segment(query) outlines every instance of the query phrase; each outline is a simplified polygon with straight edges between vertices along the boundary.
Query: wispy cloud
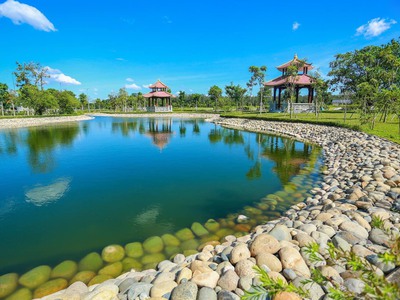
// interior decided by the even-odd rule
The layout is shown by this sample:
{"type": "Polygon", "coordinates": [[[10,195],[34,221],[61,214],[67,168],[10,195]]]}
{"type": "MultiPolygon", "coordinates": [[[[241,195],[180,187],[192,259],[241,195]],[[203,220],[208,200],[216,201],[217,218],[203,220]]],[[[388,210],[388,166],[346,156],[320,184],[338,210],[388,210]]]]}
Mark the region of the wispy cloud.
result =
{"type": "Polygon", "coordinates": [[[172,22],[172,20],[168,17],[170,16],[163,16],[163,22],[167,24],[171,24],[172,22]]]}
{"type": "Polygon", "coordinates": [[[148,87],[152,84],[147,84],[145,85],[141,85],[145,88],[150,88],[148,87]]]}
{"type": "Polygon", "coordinates": [[[8,0],[0,5],[0,17],[5,17],[11,19],[14,24],[19,25],[25,23],[30,25],[36,29],[48,32],[52,31],[56,31],[56,29],[52,23],[47,19],[43,13],[42,13],[35,7],[12,0],[8,0]]]}
{"type": "Polygon", "coordinates": [[[81,82],[80,82],[73,78],[67,75],[63,74],[60,70],[56,69],[51,69],[53,68],[46,66],[48,67],[44,67],[47,69],[47,73],[50,77],[49,80],[55,82],[64,84],[75,85],[81,85],[81,82]]]}
{"type": "Polygon", "coordinates": [[[364,37],[369,38],[378,36],[388,29],[393,25],[397,23],[395,20],[389,20],[381,18],[374,18],[367,23],[357,28],[356,33],[356,35],[364,35],[364,37]]]}
{"type": "Polygon", "coordinates": [[[130,82],[134,82],[134,79],[130,78],[126,78],[126,81],[130,82]]]}
{"type": "Polygon", "coordinates": [[[126,59],[122,58],[118,57],[120,58],[116,58],[117,61],[126,61],[126,59]]]}
{"type": "Polygon", "coordinates": [[[135,19],[129,18],[120,18],[120,20],[124,23],[128,24],[129,25],[133,25],[135,23],[135,19]]]}
{"type": "Polygon", "coordinates": [[[126,84],[125,87],[127,89],[137,90],[141,90],[141,87],[134,83],[130,84],[126,84]]]}
{"type": "Polygon", "coordinates": [[[296,21],[295,21],[292,26],[292,30],[295,31],[299,28],[301,24],[296,21]]]}

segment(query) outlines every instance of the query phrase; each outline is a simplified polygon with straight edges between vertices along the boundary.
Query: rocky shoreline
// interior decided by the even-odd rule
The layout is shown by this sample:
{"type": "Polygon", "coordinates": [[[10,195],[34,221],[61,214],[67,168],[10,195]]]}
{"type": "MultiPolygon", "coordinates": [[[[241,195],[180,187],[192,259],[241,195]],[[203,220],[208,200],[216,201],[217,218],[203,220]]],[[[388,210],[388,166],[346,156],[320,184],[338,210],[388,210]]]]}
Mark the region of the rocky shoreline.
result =
{"type": "Polygon", "coordinates": [[[97,116],[106,117],[124,117],[145,118],[157,117],[164,118],[162,117],[179,118],[193,118],[204,119],[213,120],[218,118],[219,116],[218,114],[202,113],[143,113],[137,114],[133,113],[127,114],[112,114],[98,113],[94,113],[92,114],[88,114],[95,117],[97,116]]]}
{"type": "Polygon", "coordinates": [[[0,119],[0,129],[17,128],[37,126],[47,125],[51,124],[62,123],[74,122],[88,120],[92,119],[94,118],[86,115],[80,116],[65,116],[53,117],[31,118],[18,118],[0,119]]]}
{"type": "MultiPolygon", "coordinates": [[[[343,264],[327,265],[325,253],[329,242],[333,242],[336,248],[346,251],[352,251],[359,257],[364,258],[374,266],[376,273],[387,276],[391,280],[399,280],[400,271],[394,264],[378,261],[377,255],[388,251],[390,245],[389,236],[399,234],[400,226],[400,146],[389,141],[362,133],[340,128],[306,124],[278,123],[256,120],[219,118],[214,122],[228,127],[287,136],[322,146],[326,168],[323,172],[323,183],[311,190],[311,196],[291,208],[280,218],[257,227],[251,234],[241,237],[227,236],[221,245],[206,245],[200,253],[188,256],[178,254],[172,261],[166,260],[159,263],[156,269],[137,272],[133,270],[114,279],[107,280],[97,285],[88,286],[82,282],[76,282],[64,290],[43,298],[47,300],[66,299],[154,299],[191,300],[238,299],[252,286],[260,283],[253,268],[256,264],[267,272],[271,278],[280,279],[284,282],[290,282],[309,291],[309,299],[332,299],[327,296],[329,286],[335,283],[360,296],[365,286],[358,274],[350,271],[343,264]],[[326,285],[303,281],[310,278],[312,268],[317,268],[331,283],[326,285]],[[305,250],[307,245],[315,241],[320,247],[320,260],[317,265],[305,250]],[[372,224],[375,217],[382,221],[382,227],[378,228],[372,224]]],[[[273,299],[302,299],[292,293],[282,293],[273,299]]],[[[111,246],[110,253],[114,251],[111,246]]]]}

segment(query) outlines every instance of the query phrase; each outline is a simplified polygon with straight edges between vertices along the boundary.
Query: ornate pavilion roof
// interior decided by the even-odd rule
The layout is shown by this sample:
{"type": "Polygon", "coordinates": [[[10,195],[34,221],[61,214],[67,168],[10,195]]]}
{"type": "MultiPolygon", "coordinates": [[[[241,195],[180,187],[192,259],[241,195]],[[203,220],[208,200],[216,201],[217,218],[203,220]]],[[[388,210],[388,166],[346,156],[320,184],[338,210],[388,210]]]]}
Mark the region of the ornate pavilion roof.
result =
{"type": "Polygon", "coordinates": [[[169,98],[167,97],[175,98],[175,96],[165,91],[153,91],[143,95],[143,97],[148,98],[152,97],[161,98],[169,98]]]}
{"type": "MultiPolygon", "coordinates": [[[[297,75],[294,81],[296,84],[302,86],[300,85],[306,86],[311,85],[314,83],[312,77],[306,74],[300,74],[302,75],[297,75]]],[[[277,86],[284,85],[288,82],[287,81],[288,76],[282,76],[278,77],[263,84],[266,86],[277,86]]]]}
{"type": "Polygon", "coordinates": [[[309,69],[307,70],[312,70],[313,68],[312,64],[306,62],[302,60],[298,59],[297,54],[295,54],[294,58],[291,60],[281,65],[276,67],[277,69],[281,71],[286,68],[294,64],[300,65],[299,66],[299,70],[302,70],[303,67],[307,67],[309,69]]]}
{"type": "Polygon", "coordinates": [[[168,88],[168,86],[163,83],[159,80],[157,82],[149,86],[149,88],[168,88]]]}

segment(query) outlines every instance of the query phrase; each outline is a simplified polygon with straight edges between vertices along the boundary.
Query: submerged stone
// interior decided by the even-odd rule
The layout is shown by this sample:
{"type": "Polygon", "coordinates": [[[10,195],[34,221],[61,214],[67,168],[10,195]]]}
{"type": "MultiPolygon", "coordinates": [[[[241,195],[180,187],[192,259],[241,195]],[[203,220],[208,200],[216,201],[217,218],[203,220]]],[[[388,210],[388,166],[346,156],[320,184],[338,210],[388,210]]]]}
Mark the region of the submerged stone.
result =
{"type": "Polygon", "coordinates": [[[190,240],[189,240],[182,243],[181,246],[182,250],[193,250],[197,249],[197,248],[200,244],[198,240],[194,239],[190,240]]]}
{"type": "Polygon", "coordinates": [[[153,263],[157,263],[162,261],[166,259],[165,255],[162,253],[156,253],[152,254],[149,254],[142,257],[141,261],[143,265],[145,265],[153,263]]]}
{"type": "Polygon", "coordinates": [[[127,257],[122,260],[123,270],[123,272],[127,272],[133,269],[136,271],[140,271],[142,268],[142,264],[138,261],[136,259],[129,257],[127,257]]]}
{"type": "Polygon", "coordinates": [[[194,233],[196,236],[201,237],[206,235],[210,233],[199,223],[198,222],[194,222],[191,227],[191,229],[194,233]]]}
{"type": "Polygon", "coordinates": [[[38,287],[34,292],[34,298],[40,298],[46,296],[64,289],[68,286],[68,283],[66,279],[62,278],[58,278],[47,282],[38,287]]]}
{"type": "Polygon", "coordinates": [[[222,238],[226,236],[230,235],[234,233],[234,230],[233,230],[229,228],[223,228],[219,229],[216,233],[216,235],[220,238],[222,238]]]}
{"type": "Polygon", "coordinates": [[[129,243],[126,245],[125,246],[125,251],[127,256],[133,258],[138,258],[142,256],[144,252],[143,249],[142,244],[139,242],[132,242],[134,243],[129,243]]]}
{"type": "Polygon", "coordinates": [[[157,236],[154,236],[147,239],[143,242],[143,247],[146,252],[152,254],[161,252],[163,250],[164,246],[163,242],[161,238],[157,236]]]}
{"type": "Polygon", "coordinates": [[[122,272],[123,268],[123,264],[119,261],[114,263],[113,263],[106,266],[99,270],[99,275],[111,275],[109,276],[115,277],[119,276],[122,272]]]}
{"type": "Polygon", "coordinates": [[[119,245],[110,245],[106,247],[105,247],[102,252],[102,258],[105,262],[112,263],[119,261],[123,259],[125,255],[125,252],[123,247],[119,245]]]}
{"type": "Polygon", "coordinates": [[[64,278],[68,280],[69,280],[76,274],[78,270],[78,266],[76,262],[69,260],[67,260],[57,265],[52,271],[50,277],[53,278],[64,278]]]}
{"type": "Polygon", "coordinates": [[[9,295],[13,292],[14,292],[18,285],[18,275],[15,273],[10,273],[2,276],[0,276],[0,299],[9,295]]]}
{"type": "Polygon", "coordinates": [[[7,300],[31,300],[32,298],[32,292],[27,288],[21,288],[6,298],[4,299],[7,300]]]}
{"type": "Polygon", "coordinates": [[[92,271],[82,271],[80,272],[79,272],[71,279],[70,284],[74,283],[75,282],[80,281],[86,284],[88,284],[92,278],[96,276],[96,273],[92,271]]]}
{"type": "Polygon", "coordinates": [[[99,274],[101,275],[98,275],[91,279],[89,283],[88,282],[88,286],[94,285],[95,284],[99,284],[109,279],[112,279],[112,276],[103,274],[99,274]]]}
{"type": "Polygon", "coordinates": [[[81,271],[90,271],[97,272],[103,265],[103,261],[98,253],[94,252],[93,252],[91,253],[90,253],[80,260],[82,261],[79,262],[78,269],[81,271]]]}
{"type": "Polygon", "coordinates": [[[164,251],[167,257],[171,258],[172,257],[179,253],[183,252],[182,251],[180,247],[172,246],[167,246],[164,251]]]}
{"type": "Polygon", "coordinates": [[[220,224],[216,221],[214,219],[210,219],[205,223],[204,227],[208,230],[212,232],[215,232],[219,230],[220,226],[220,224]]]}
{"type": "Polygon", "coordinates": [[[171,234],[165,234],[161,237],[166,247],[167,246],[179,246],[180,244],[180,240],[178,238],[171,234]]]}
{"type": "Polygon", "coordinates": [[[194,235],[192,231],[190,229],[186,228],[179,230],[176,234],[177,238],[182,241],[184,241],[194,239],[194,235]]]}
{"type": "Polygon", "coordinates": [[[189,249],[191,250],[184,250],[183,254],[186,256],[191,256],[189,255],[197,254],[198,252],[197,250],[193,250],[189,249]]]}
{"type": "Polygon", "coordinates": [[[29,271],[20,277],[19,282],[22,285],[28,288],[33,289],[39,286],[47,281],[50,277],[51,269],[49,266],[44,265],[35,268],[29,271]]]}

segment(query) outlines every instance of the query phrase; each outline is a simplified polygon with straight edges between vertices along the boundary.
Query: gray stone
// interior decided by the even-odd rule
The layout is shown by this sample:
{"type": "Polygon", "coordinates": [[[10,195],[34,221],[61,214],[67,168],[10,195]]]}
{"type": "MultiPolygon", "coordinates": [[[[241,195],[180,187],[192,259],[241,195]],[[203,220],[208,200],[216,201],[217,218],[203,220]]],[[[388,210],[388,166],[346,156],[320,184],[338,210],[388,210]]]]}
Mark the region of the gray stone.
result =
{"type": "Polygon", "coordinates": [[[349,278],[344,281],[344,284],[349,291],[355,293],[355,294],[359,294],[363,292],[365,286],[364,282],[358,279],[354,278],[349,278]]]}
{"type": "Polygon", "coordinates": [[[171,300],[196,300],[198,291],[198,288],[196,284],[191,282],[187,282],[181,284],[174,288],[171,295],[171,300]]]}
{"type": "Polygon", "coordinates": [[[217,284],[219,286],[223,289],[229,291],[233,291],[237,288],[239,280],[239,277],[234,270],[229,270],[223,274],[220,278],[217,284]]]}
{"type": "Polygon", "coordinates": [[[242,276],[244,277],[240,277],[238,284],[239,288],[241,288],[243,290],[249,290],[251,288],[252,284],[252,277],[248,276],[242,276]]]}
{"type": "Polygon", "coordinates": [[[137,281],[137,280],[133,278],[125,278],[119,285],[119,292],[123,294],[130,289],[133,284],[138,282],[137,281]]]}
{"type": "Polygon", "coordinates": [[[269,232],[270,235],[274,237],[279,241],[285,240],[287,241],[291,241],[292,239],[291,233],[290,232],[291,230],[286,227],[286,226],[278,224],[269,232]]]}
{"type": "Polygon", "coordinates": [[[293,280],[293,284],[297,287],[303,288],[305,290],[309,292],[310,300],[320,300],[325,295],[324,291],[319,284],[316,283],[312,281],[310,282],[304,277],[297,277],[297,278],[293,280]],[[308,282],[305,284],[303,283],[308,282]]]}
{"type": "Polygon", "coordinates": [[[243,243],[236,245],[232,250],[230,260],[231,264],[235,264],[241,260],[243,260],[251,257],[250,251],[248,248],[247,244],[244,244],[243,243]]]}
{"type": "Polygon", "coordinates": [[[365,258],[371,263],[380,269],[385,273],[392,271],[396,266],[392,262],[386,263],[379,259],[378,255],[374,254],[375,255],[367,255],[365,258]]]}
{"type": "Polygon", "coordinates": [[[355,222],[347,221],[340,224],[339,228],[343,230],[351,233],[363,239],[367,239],[368,237],[368,231],[363,227],[357,223],[355,222]]]}
{"type": "Polygon", "coordinates": [[[237,295],[231,292],[225,290],[221,290],[218,294],[218,300],[240,300],[240,297],[237,295]]]}
{"type": "Polygon", "coordinates": [[[198,293],[197,300],[217,300],[217,295],[214,289],[208,287],[204,287],[200,289],[198,293]]]}
{"type": "Polygon", "coordinates": [[[375,228],[373,229],[372,229],[369,235],[369,239],[373,242],[380,245],[389,246],[390,242],[389,236],[385,234],[385,232],[380,229],[375,228]]]}
{"type": "Polygon", "coordinates": [[[364,240],[361,238],[352,234],[352,233],[345,231],[341,231],[343,232],[339,232],[334,236],[341,238],[350,244],[353,245],[363,242],[364,240]]]}
{"type": "Polygon", "coordinates": [[[291,281],[292,281],[297,277],[298,277],[296,273],[291,269],[287,269],[287,268],[283,270],[283,274],[285,278],[291,281]]]}
{"type": "Polygon", "coordinates": [[[128,299],[131,300],[135,300],[140,294],[144,293],[149,296],[150,295],[150,291],[153,286],[152,284],[140,282],[139,283],[135,283],[132,285],[128,291],[128,299]]]}
{"type": "Polygon", "coordinates": [[[347,241],[343,239],[339,236],[335,235],[332,239],[333,244],[338,248],[344,251],[349,251],[351,250],[351,246],[347,241]]]}

